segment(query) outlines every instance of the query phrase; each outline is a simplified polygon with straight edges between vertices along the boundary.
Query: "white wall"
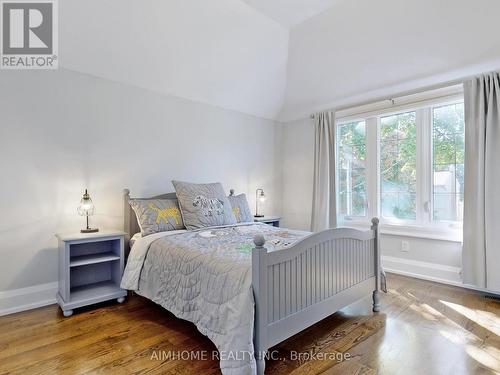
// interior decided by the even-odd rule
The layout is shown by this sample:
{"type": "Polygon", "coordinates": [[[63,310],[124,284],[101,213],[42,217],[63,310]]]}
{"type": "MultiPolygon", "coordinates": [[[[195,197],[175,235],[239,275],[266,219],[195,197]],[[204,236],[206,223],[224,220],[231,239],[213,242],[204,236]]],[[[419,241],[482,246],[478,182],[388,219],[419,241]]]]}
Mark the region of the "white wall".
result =
{"type": "Polygon", "coordinates": [[[284,101],[288,47],[288,30],[239,0],[167,0],[65,0],[60,2],[60,64],[66,68],[192,100],[267,118],[274,118],[279,112],[284,101]]]}
{"type": "Polygon", "coordinates": [[[281,124],[282,148],[282,182],[283,190],[282,195],[283,199],[282,201],[283,225],[287,227],[305,230],[310,230],[313,188],[312,184],[313,180],[314,130],[312,120],[304,120],[285,124],[281,124]]]}
{"type": "Polygon", "coordinates": [[[88,188],[96,206],[96,215],[91,218],[92,224],[101,228],[120,228],[122,224],[122,188],[129,187],[134,196],[145,196],[172,191],[171,178],[198,182],[221,181],[226,189],[235,188],[237,192],[247,192],[252,205],[255,188],[263,187],[269,197],[265,210],[269,213],[280,213],[280,178],[274,153],[276,141],[274,122],[74,72],[63,69],[58,71],[5,71],[0,73],[0,173],[1,177],[0,218],[0,298],[11,295],[1,292],[52,282],[58,279],[55,232],[80,230],[85,221],[75,213],[84,188],[88,188]]]}
{"type": "Polygon", "coordinates": [[[496,0],[455,0],[451,1],[437,0],[342,0],[328,10],[307,20],[290,31],[287,89],[285,104],[280,115],[280,121],[288,121],[307,116],[312,111],[352,104],[464,77],[500,68],[500,35],[498,27],[498,16],[500,12],[500,2],[496,0]]]}
{"type": "MultiPolygon", "coordinates": [[[[297,229],[310,230],[312,201],[314,149],[314,131],[313,120],[307,119],[280,125],[283,143],[282,153],[283,167],[283,177],[282,181],[283,191],[282,209],[284,226],[297,229]]],[[[387,235],[382,235],[381,244],[384,267],[389,270],[420,276],[457,283],[461,281],[461,243],[421,238],[387,235]],[[401,251],[401,240],[410,241],[410,252],[401,251]]]]}

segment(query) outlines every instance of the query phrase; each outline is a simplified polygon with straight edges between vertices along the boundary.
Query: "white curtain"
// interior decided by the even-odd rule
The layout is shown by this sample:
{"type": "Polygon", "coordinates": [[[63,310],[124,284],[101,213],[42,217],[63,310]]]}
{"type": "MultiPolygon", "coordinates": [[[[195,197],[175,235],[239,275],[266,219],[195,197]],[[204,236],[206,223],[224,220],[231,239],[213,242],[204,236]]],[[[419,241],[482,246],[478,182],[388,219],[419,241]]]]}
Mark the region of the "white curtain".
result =
{"type": "Polygon", "coordinates": [[[500,75],[496,72],[474,78],[464,83],[465,105],[465,176],[464,199],[464,232],[463,255],[463,278],[465,283],[493,290],[500,290],[500,159],[500,75]]]}
{"type": "Polygon", "coordinates": [[[313,200],[312,212],[311,230],[315,232],[334,227],[336,226],[336,204],[335,181],[335,124],[333,112],[320,113],[315,115],[315,132],[314,165],[313,200]]]}

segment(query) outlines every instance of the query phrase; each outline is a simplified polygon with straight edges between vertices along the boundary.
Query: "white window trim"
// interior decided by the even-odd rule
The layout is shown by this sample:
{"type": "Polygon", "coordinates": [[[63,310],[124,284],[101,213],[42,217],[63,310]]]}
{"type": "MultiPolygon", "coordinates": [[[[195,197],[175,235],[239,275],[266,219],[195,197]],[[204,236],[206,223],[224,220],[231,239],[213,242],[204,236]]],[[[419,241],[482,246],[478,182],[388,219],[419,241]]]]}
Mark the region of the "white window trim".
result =
{"type": "Polygon", "coordinates": [[[410,95],[402,96],[395,98],[372,103],[338,111],[335,114],[336,121],[339,123],[345,123],[363,120],[370,117],[376,117],[382,115],[387,115],[414,110],[434,105],[440,103],[445,103],[448,101],[463,100],[463,85],[460,84],[410,95]]]}
{"type": "MultiPolygon", "coordinates": [[[[380,226],[381,234],[386,235],[417,238],[430,239],[451,242],[462,243],[462,230],[450,230],[446,231],[436,230],[432,230],[432,228],[415,225],[409,226],[382,224],[380,226]]],[[[370,224],[366,221],[343,221],[339,223],[339,227],[346,227],[363,230],[367,230],[370,229],[370,224]]]]}
{"type": "MultiPolygon", "coordinates": [[[[339,225],[357,228],[368,228],[371,217],[378,216],[381,221],[381,230],[382,234],[433,239],[457,242],[462,242],[462,228],[459,222],[433,222],[432,217],[433,208],[432,185],[432,111],[434,107],[463,102],[463,89],[462,84],[422,93],[411,95],[388,101],[380,102],[337,112],[336,128],[344,124],[357,121],[365,121],[366,127],[366,187],[367,202],[366,217],[348,217],[342,218],[339,214],[339,225]],[[416,221],[388,220],[380,216],[380,167],[380,134],[380,117],[411,111],[416,111],[417,133],[417,153],[416,157],[417,169],[417,190],[416,221]],[[423,143],[424,138],[429,141],[423,143]]],[[[335,165],[336,175],[338,169],[335,165]]],[[[336,177],[338,186],[338,175],[336,177]]]]}
{"type": "MultiPolygon", "coordinates": [[[[337,216],[341,222],[344,221],[364,221],[368,217],[370,217],[370,209],[369,205],[370,199],[365,200],[365,208],[366,216],[349,215],[341,216],[337,213],[337,216]]],[[[335,130],[336,134],[335,139],[339,139],[339,130],[342,125],[344,125],[356,122],[365,122],[365,131],[367,131],[368,124],[365,119],[355,120],[345,122],[336,122],[335,130]]],[[[338,172],[339,170],[337,162],[336,161],[335,170],[335,186],[339,187],[340,185],[338,172]]],[[[338,161],[339,159],[339,144],[335,144],[335,160],[338,161]]],[[[368,160],[368,149],[366,151],[365,167],[365,171],[369,172],[368,171],[368,165],[366,164],[368,160]]],[[[339,202],[339,189],[336,189],[336,201],[339,202]]],[[[368,148],[368,142],[366,141],[366,147],[368,148]]],[[[367,136],[364,137],[367,140],[367,136]]],[[[368,198],[368,191],[367,196],[368,198]]]]}

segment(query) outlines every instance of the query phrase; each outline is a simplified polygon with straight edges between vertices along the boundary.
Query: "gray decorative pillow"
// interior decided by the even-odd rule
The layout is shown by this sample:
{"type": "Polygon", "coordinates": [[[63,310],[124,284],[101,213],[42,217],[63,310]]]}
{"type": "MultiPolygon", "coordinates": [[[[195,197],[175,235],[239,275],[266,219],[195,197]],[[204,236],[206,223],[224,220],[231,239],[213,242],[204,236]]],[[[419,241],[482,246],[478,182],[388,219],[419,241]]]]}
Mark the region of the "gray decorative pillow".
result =
{"type": "Polygon", "coordinates": [[[154,233],[172,230],[184,229],[185,227],[181,215],[178,202],[176,199],[131,199],[129,203],[135,212],[141,232],[142,236],[146,236],[154,233]]]}
{"type": "Polygon", "coordinates": [[[233,214],[229,200],[227,198],[221,183],[196,184],[178,181],[172,181],[175,189],[184,222],[187,229],[195,229],[213,226],[227,225],[236,224],[236,220],[233,214]]]}
{"type": "Polygon", "coordinates": [[[228,201],[229,199],[232,209],[232,211],[238,223],[247,222],[253,222],[254,220],[245,194],[241,194],[237,195],[232,195],[228,196],[228,201]]]}

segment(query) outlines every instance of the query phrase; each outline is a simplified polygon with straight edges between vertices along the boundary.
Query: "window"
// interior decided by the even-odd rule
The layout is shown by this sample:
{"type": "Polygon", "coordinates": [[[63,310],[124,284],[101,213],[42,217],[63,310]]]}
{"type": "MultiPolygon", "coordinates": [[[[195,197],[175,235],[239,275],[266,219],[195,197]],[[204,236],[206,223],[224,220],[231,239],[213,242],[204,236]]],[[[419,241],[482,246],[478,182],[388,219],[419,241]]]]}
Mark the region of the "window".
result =
{"type": "Polygon", "coordinates": [[[387,218],[407,220],[416,220],[416,190],[417,186],[416,153],[416,112],[404,113],[380,118],[380,176],[381,216],[387,218]]]}
{"type": "Polygon", "coordinates": [[[340,215],[344,217],[350,217],[355,216],[362,217],[366,216],[366,166],[365,162],[366,158],[366,125],[364,121],[341,124],[338,130],[339,140],[337,149],[338,159],[337,168],[339,188],[338,193],[340,215]]]}
{"type": "Polygon", "coordinates": [[[438,233],[459,233],[463,215],[464,179],[464,106],[462,93],[455,93],[438,99],[418,100],[414,106],[409,101],[397,106],[378,105],[377,111],[363,111],[370,114],[353,121],[338,121],[337,126],[337,164],[336,168],[338,209],[339,221],[350,220],[352,225],[367,223],[371,216],[379,216],[383,227],[395,229],[403,227],[406,233],[410,230],[438,233]]]}
{"type": "Polygon", "coordinates": [[[433,138],[433,221],[462,221],[463,215],[464,168],[464,107],[463,103],[434,107],[433,112],[432,136],[433,138]]]}

